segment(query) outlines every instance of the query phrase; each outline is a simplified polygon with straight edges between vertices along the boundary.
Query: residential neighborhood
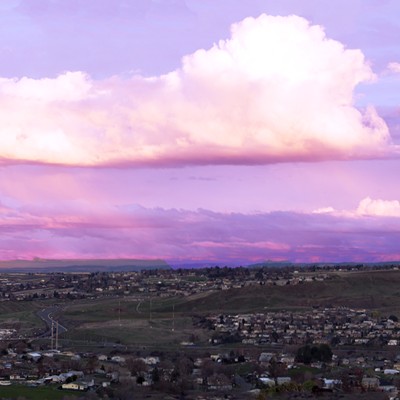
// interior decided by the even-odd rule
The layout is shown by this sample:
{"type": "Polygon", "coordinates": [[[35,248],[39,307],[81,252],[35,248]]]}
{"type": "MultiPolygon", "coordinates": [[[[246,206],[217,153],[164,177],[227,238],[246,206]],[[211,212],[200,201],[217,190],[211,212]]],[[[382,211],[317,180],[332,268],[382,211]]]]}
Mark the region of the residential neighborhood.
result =
{"type": "MultiPolygon", "coordinates": [[[[312,291],[316,287],[328,287],[347,277],[358,280],[373,273],[361,267],[320,268],[212,268],[192,270],[173,270],[129,272],[6,274],[0,275],[3,318],[0,330],[0,388],[40,388],[70,395],[76,393],[104,398],[124,399],[124,393],[140,392],[142,397],[166,393],[173,398],[197,399],[218,398],[243,399],[297,393],[316,395],[353,395],[371,393],[395,400],[400,384],[400,323],[395,311],[385,312],[375,309],[337,305],[323,306],[319,303],[295,303],[290,307],[258,304],[255,311],[228,312],[219,304],[201,302],[209,296],[240,293],[250,300],[253,293],[291,293],[292,288],[295,296],[312,291]],[[143,335],[155,338],[147,341],[143,335]]],[[[380,271],[382,277],[398,276],[397,266],[380,271]]],[[[238,302],[238,310],[250,308],[238,302]]]]}

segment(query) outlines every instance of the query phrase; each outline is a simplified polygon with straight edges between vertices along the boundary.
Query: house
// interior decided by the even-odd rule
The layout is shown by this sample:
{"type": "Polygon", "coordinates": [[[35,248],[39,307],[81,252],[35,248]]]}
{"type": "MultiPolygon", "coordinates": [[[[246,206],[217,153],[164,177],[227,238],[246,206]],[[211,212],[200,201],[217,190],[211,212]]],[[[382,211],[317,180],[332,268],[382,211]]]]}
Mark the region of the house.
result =
{"type": "Polygon", "coordinates": [[[362,387],[366,389],[377,389],[380,383],[378,378],[376,377],[363,377],[361,383],[362,387]]]}
{"type": "Polygon", "coordinates": [[[85,391],[89,388],[88,387],[87,383],[83,382],[75,381],[76,382],[64,383],[62,384],[61,388],[65,390],[72,390],[81,391],[85,391]]]}
{"type": "Polygon", "coordinates": [[[259,380],[262,384],[267,386],[270,387],[275,386],[275,380],[271,378],[267,377],[260,377],[259,380]]]}
{"type": "Polygon", "coordinates": [[[28,359],[32,359],[35,363],[36,362],[41,358],[41,354],[38,352],[29,352],[27,355],[28,359]]]}
{"type": "Polygon", "coordinates": [[[58,375],[51,375],[42,379],[44,383],[59,383],[63,381],[63,379],[58,375]]]}
{"type": "Polygon", "coordinates": [[[158,364],[160,362],[160,358],[156,356],[149,356],[141,359],[145,362],[145,364],[150,366],[158,364]]]}
{"type": "Polygon", "coordinates": [[[398,392],[398,389],[393,385],[380,385],[379,388],[379,390],[384,392],[392,394],[393,396],[397,396],[398,392]]]}
{"type": "Polygon", "coordinates": [[[340,387],[342,385],[342,381],[340,380],[334,379],[330,379],[324,378],[323,381],[324,382],[323,387],[325,389],[332,389],[336,387],[340,387]]]}
{"type": "Polygon", "coordinates": [[[112,383],[113,381],[114,383],[119,381],[119,372],[117,371],[113,371],[111,372],[106,374],[106,377],[110,379],[112,383]]]}
{"type": "Polygon", "coordinates": [[[207,379],[208,387],[209,390],[231,390],[232,388],[232,384],[228,377],[222,374],[215,374],[213,375],[207,379]]]}
{"type": "Polygon", "coordinates": [[[290,383],[291,382],[291,378],[289,377],[277,377],[276,379],[277,385],[281,385],[290,383]]]}
{"type": "Polygon", "coordinates": [[[397,369],[384,369],[383,373],[386,375],[396,375],[400,373],[397,369]]]}
{"type": "Polygon", "coordinates": [[[67,379],[75,377],[76,378],[83,378],[84,374],[82,371],[69,371],[65,373],[61,373],[59,376],[59,381],[61,382],[65,382],[67,379]]]}
{"type": "Polygon", "coordinates": [[[268,353],[262,352],[259,357],[259,362],[262,363],[269,363],[274,356],[274,354],[272,353],[268,353]]]}
{"type": "Polygon", "coordinates": [[[118,355],[116,356],[111,357],[111,361],[117,363],[124,363],[125,361],[125,357],[119,356],[118,355]]]}
{"type": "Polygon", "coordinates": [[[16,373],[14,374],[10,374],[10,380],[14,380],[14,381],[18,380],[22,380],[24,379],[20,374],[16,373]]]}

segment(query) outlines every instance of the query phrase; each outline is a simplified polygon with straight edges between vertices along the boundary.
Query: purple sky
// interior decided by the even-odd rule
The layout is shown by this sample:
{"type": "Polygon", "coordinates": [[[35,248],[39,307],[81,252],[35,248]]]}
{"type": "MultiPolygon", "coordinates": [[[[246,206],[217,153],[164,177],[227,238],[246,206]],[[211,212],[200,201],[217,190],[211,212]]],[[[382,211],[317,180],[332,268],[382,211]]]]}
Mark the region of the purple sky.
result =
{"type": "Polygon", "coordinates": [[[396,0],[291,0],[2,0],[0,6],[0,259],[122,257],[163,258],[170,262],[205,260],[223,264],[266,260],[315,261],[383,261],[400,259],[400,94],[400,3],[396,0]]]}

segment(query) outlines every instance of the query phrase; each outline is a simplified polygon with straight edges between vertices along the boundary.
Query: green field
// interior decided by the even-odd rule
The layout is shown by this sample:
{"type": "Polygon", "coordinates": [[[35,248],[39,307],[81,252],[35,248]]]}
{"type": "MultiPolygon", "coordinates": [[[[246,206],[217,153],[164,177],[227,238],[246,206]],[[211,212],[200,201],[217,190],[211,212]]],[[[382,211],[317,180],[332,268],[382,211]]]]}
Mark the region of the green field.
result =
{"type": "Polygon", "coordinates": [[[16,399],[20,397],[25,398],[29,400],[60,400],[67,395],[71,399],[80,397],[76,392],[66,391],[59,390],[54,387],[31,387],[20,385],[12,385],[10,386],[0,386],[0,399],[8,398],[9,399],[16,399]]]}

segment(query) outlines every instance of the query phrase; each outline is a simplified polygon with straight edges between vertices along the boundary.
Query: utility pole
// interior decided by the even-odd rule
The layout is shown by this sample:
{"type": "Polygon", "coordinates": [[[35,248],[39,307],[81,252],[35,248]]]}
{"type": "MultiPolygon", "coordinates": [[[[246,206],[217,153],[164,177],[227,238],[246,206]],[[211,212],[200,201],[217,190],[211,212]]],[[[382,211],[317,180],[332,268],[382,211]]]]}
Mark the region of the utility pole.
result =
{"type": "Polygon", "coordinates": [[[175,306],[173,303],[173,320],[172,331],[175,331],[175,306]]]}
{"type": "Polygon", "coordinates": [[[59,324],[57,320],[56,325],[56,350],[58,350],[58,342],[59,328],[59,324]]]}
{"type": "Polygon", "coordinates": [[[152,297],[150,297],[150,304],[149,317],[151,323],[152,320],[152,297]]]}
{"type": "Polygon", "coordinates": [[[121,301],[119,298],[119,325],[121,328],[121,301]]]}
{"type": "Polygon", "coordinates": [[[54,321],[52,318],[51,323],[51,349],[55,348],[54,347],[54,321]]]}

